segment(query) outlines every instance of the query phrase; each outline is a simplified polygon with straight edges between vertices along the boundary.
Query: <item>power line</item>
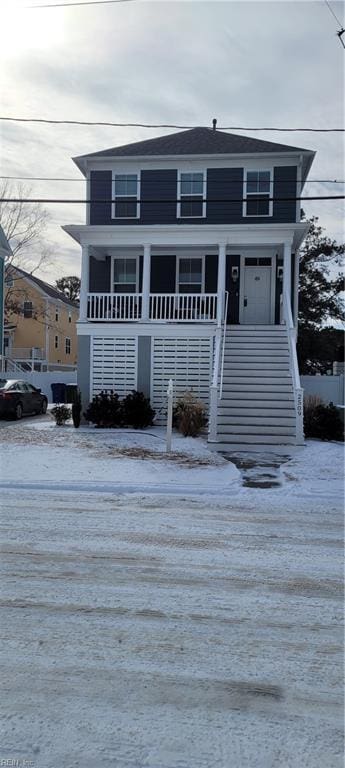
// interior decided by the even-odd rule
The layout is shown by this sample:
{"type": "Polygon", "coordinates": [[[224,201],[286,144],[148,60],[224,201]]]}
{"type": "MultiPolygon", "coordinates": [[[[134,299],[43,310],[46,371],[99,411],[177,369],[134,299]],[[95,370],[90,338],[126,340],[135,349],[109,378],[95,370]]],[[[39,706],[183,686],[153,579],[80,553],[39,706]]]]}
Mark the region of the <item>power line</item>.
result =
{"type": "MultiPolygon", "coordinates": [[[[66,120],[35,118],[20,118],[16,117],[0,116],[0,121],[17,122],[24,122],[45,124],[54,125],[68,125],[95,126],[137,128],[144,128],[153,129],[168,128],[190,130],[201,127],[212,129],[207,126],[184,125],[172,124],[153,124],[131,123],[100,121],[88,121],[66,120]]],[[[322,133],[333,132],[345,132],[345,128],[311,128],[299,127],[293,128],[271,127],[254,127],[232,126],[220,126],[218,130],[258,131],[293,132],[318,132],[322,133]]]]}
{"type": "Polygon", "coordinates": [[[100,5],[98,4],[111,4],[127,2],[132,2],[135,0],[89,0],[86,2],[81,2],[61,3],[41,4],[24,6],[25,9],[46,8],[64,7],[75,6],[100,5]]]}
{"type": "MultiPolygon", "coordinates": [[[[101,204],[114,203],[118,200],[110,198],[100,199],[73,199],[51,198],[1,198],[1,202],[6,203],[19,203],[66,204],[101,204]]],[[[340,200],[345,199],[345,195],[338,195],[334,196],[317,196],[307,197],[303,196],[277,197],[264,197],[265,202],[271,201],[276,202],[307,201],[324,200],[340,200]]],[[[204,199],[197,195],[190,195],[191,200],[197,198],[196,202],[213,203],[220,203],[224,202],[233,203],[237,203],[248,202],[248,198],[230,198],[204,199]]],[[[151,198],[145,199],[133,198],[136,203],[173,203],[182,202],[179,198],[164,199],[160,198],[156,199],[151,198]]],[[[263,196],[255,196],[253,193],[250,197],[250,201],[261,201],[263,196]]]]}
{"type": "Polygon", "coordinates": [[[337,31],[337,35],[344,49],[345,45],[343,39],[342,41],[342,36],[345,32],[345,29],[338,18],[337,17],[335,13],[331,7],[328,1],[329,0],[325,0],[325,2],[329,10],[340,27],[340,30],[337,31]]]}
{"type": "MultiPolygon", "coordinates": [[[[22,177],[18,176],[0,176],[0,180],[34,181],[49,181],[86,183],[86,178],[58,177],[44,177],[26,176],[22,177]]],[[[307,179],[305,183],[340,184],[345,184],[345,180],[327,179],[307,179]]],[[[100,184],[104,184],[103,180],[92,179],[92,185],[100,184]]],[[[280,180],[276,179],[273,183],[274,185],[281,184],[286,184],[286,180],[280,180]]],[[[228,185],[228,181],[217,180],[217,185],[228,185]]],[[[145,186],[152,184],[156,186],[157,182],[155,181],[150,182],[145,180],[145,186]]],[[[160,182],[160,187],[162,186],[162,182],[160,182]]]]}

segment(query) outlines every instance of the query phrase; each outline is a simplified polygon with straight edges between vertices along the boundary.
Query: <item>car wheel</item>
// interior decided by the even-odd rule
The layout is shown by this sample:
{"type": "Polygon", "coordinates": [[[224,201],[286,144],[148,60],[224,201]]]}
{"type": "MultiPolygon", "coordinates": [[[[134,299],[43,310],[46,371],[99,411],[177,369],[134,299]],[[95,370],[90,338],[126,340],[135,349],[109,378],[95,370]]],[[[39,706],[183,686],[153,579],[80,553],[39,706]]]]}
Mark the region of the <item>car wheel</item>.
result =
{"type": "Polygon", "coordinates": [[[16,420],[20,420],[22,418],[23,412],[23,407],[21,403],[18,403],[16,406],[14,416],[16,420]]]}
{"type": "Polygon", "coordinates": [[[46,414],[47,410],[47,404],[48,406],[47,400],[43,400],[42,403],[40,411],[41,414],[46,414]]]}

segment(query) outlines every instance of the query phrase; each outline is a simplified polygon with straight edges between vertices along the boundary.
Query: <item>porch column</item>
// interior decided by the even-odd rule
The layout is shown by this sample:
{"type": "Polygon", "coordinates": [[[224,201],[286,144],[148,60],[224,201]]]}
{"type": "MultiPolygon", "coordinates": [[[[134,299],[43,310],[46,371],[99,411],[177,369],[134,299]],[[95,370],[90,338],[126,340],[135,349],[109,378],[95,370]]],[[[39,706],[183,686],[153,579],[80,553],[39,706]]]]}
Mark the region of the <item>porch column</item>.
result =
{"type": "Polygon", "coordinates": [[[297,332],[298,326],[298,313],[299,291],[299,265],[300,267],[299,258],[299,252],[296,248],[295,257],[294,283],[294,312],[293,310],[294,325],[297,332]]]}
{"type": "Polygon", "coordinates": [[[226,265],[226,243],[219,243],[218,248],[218,266],[217,289],[217,323],[219,327],[222,322],[223,317],[224,297],[225,287],[226,265]]]}
{"type": "Polygon", "coordinates": [[[142,283],[142,320],[147,321],[149,320],[150,304],[150,283],[151,261],[151,244],[144,244],[143,272],[142,283]]]}
{"type": "Polygon", "coordinates": [[[291,308],[291,243],[284,243],[283,262],[283,292],[287,293],[288,299],[290,303],[291,308]]]}
{"type": "Polygon", "coordinates": [[[87,312],[88,300],[87,296],[89,291],[89,271],[90,267],[89,250],[89,245],[82,245],[81,277],[80,301],[80,305],[79,320],[85,322],[87,319],[87,312]]]}

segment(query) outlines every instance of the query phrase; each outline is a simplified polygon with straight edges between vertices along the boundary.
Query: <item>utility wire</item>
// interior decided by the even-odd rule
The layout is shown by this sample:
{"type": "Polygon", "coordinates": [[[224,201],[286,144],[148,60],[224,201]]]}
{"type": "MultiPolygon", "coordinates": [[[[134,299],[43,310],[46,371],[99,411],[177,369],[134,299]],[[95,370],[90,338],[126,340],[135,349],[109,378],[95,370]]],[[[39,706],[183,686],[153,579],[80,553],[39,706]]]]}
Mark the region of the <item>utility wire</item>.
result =
{"type": "MultiPolygon", "coordinates": [[[[6,203],[20,203],[67,204],[99,204],[116,203],[119,198],[123,198],[126,196],[120,196],[116,199],[109,198],[101,199],[76,199],[46,198],[1,198],[1,202],[6,203]]],[[[269,201],[278,202],[304,201],[327,200],[338,200],[345,199],[345,195],[338,195],[334,196],[317,196],[307,197],[303,196],[279,197],[264,197],[265,202],[269,201]]],[[[189,195],[192,201],[208,203],[223,203],[221,202],[235,203],[248,202],[248,198],[230,198],[204,199],[197,195],[189,195]]],[[[174,203],[181,202],[181,199],[175,198],[162,200],[161,198],[156,199],[152,198],[144,199],[134,198],[136,203],[174,203]]],[[[252,201],[262,201],[262,196],[251,194],[249,199],[252,201]]]]}
{"type": "MultiPolygon", "coordinates": [[[[201,127],[208,128],[212,133],[212,129],[208,126],[183,125],[171,124],[149,124],[100,121],[88,121],[66,120],[35,118],[20,118],[16,117],[0,116],[0,121],[23,122],[57,125],[103,126],[110,127],[125,127],[146,128],[153,129],[168,128],[190,130],[201,127]]],[[[345,128],[307,128],[299,127],[295,128],[269,127],[254,127],[232,126],[220,126],[217,130],[262,131],[291,132],[318,132],[322,133],[333,132],[345,132],[345,128]]]]}
{"type": "MultiPolygon", "coordinates": [[[[86,178],[58,177],[36,177],[26,176],[22,177],[14,176],[0,176],[0,180],[34,181],[69,182],[86,183],[86,178]]],[[[305,183],[308,184],[312,183],[333,184],[345,184],[345,180],[327,179],[307,179],[305,183]]],[[[103,179],[92,179],[92,185],[100,184],[104,184],[103,179]]],[[[157,181],[145,181],[145,187],[154,184],[156,187],[157,181]]],[[[286,184],[286,180],[278,180],[273,181],[274,185],[281,184],[286,184]]],[[[217,186],[222,184],[228,186],[229,182],[218,180],[217,182],[217,186]]],[[[160,187],[165,185],[160,182],[160,187]]],[[[203,182],[204,186],[207,182],[203,182]]]]}
{"type": "Polygon", "coordinates": [[[335,13],[331,7],[328,1],[329,0],[325,0],[325,2],[329,10],[340,27],[340,30],[337,31],[337,35],[344,49],[345,49],[345,45],[343,39],[342,41],[342,36],[345,32],[345,29],[338,18],[337,17],[335,13]]]}
{"type": "Polygon", "coordinates": [[[111,4],[127,2],[132,2],[135,0],[89,0],[86,2],[56,3],[46,4],[39,4],[24,6],[25,9],[48,8],[76,6],[96,5],[103,4],[111,4]]]}

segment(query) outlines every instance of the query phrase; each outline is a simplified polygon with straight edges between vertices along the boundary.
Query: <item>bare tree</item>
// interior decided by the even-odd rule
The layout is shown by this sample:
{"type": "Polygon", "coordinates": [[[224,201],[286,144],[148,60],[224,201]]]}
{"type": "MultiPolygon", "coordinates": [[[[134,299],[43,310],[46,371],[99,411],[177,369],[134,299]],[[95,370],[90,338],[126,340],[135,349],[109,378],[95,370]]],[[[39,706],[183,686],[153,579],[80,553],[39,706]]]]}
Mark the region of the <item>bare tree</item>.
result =
{"type": "Polygon", "coordinates": [[[25,297],[22,290],[16,289],[16,282],[21,276],[16,272],[16,267],[20,268],[31,274],[52,262],[52,249],[46,239],[46,231],[50,216],[49,212],[40,204],[23,202],[31,195],[31,189],[23,184],[15,184],[7,179],[0,183],[0,223],[8,241],[12,251],[5,260],[5,264],[7,288],[5,295],[5,316],[20,314],[25,297]],[[15,198],[17,202],[8,202],[8,198],[15,198]]]}
{"type": "Polygon", "coordinates": [[[33,273],[43,265],[50,263],[52,259],[52,250],[47,243],[45,236],[46,230],[50,215],[46,209],[39,203],[25,203],[24,200],[29,197],[31,192],[30,188],[22,184],[15,185],[7,179],[0,183],[0,222],[13,253],[8,257],[7,264],[20,267],[26,271],[33,273]],[[7,202],[8,198],[15,198],[17,202],[7,202]]]}

